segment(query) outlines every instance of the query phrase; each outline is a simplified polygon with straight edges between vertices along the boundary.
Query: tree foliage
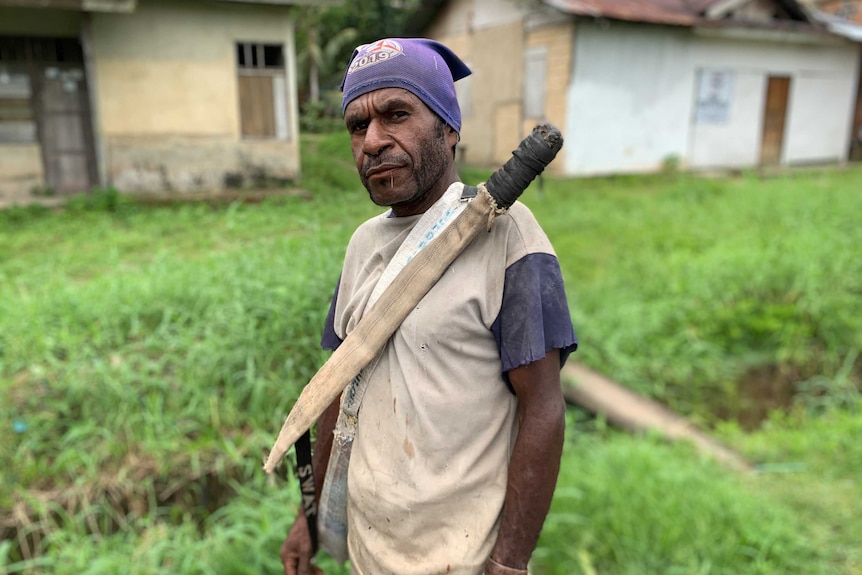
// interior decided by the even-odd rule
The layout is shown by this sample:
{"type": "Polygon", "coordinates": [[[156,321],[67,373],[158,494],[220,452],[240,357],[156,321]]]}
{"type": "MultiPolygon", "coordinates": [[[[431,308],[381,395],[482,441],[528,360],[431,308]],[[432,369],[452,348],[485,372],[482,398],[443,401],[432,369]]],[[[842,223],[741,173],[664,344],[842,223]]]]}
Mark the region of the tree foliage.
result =
{"type": "Polygon", "coordinates": [[[296,19],[297,23],[296,42],[299,69],[298,76],[301,102],[316,101],[321,93],[338,89],[352,51],[357,45],[371,42],[379,38],[404,36],[406,22],[420,6],[420,0],[352,0],[335,6],[306,6],[297,8],[296,19]]]}

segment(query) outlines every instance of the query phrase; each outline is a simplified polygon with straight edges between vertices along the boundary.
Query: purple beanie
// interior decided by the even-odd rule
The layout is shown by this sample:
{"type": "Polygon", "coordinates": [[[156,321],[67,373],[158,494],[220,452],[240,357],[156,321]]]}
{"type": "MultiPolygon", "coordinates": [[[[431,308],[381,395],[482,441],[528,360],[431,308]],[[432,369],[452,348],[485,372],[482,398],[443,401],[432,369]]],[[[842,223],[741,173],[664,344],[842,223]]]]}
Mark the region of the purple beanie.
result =
{"type": "Polygon", "coordinates": [[[343,93],[342,114],[350,102],[361,95],[383,88],[403,88],[414,94],[449,125],[459,132],[461,128],[461,115],[453,83],[471,74],[470,70],[449,48],[433,40],[421,38],[390,38],[357,47],[353,53],[341,86],[343,93]]]}

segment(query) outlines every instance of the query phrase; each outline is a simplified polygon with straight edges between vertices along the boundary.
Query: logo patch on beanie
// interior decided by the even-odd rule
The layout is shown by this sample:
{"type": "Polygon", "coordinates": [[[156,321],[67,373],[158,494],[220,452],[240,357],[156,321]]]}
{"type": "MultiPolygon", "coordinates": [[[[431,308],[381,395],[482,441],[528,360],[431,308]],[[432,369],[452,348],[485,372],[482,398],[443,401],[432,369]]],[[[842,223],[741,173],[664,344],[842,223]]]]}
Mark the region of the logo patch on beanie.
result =
{"type": "Polygon", "coordinates": [[[385,39],[363,46],[348,68],[347,74],[381,63],[403,54],[403,50],[401,44],[394,40],[389,39],[385,39]]]}

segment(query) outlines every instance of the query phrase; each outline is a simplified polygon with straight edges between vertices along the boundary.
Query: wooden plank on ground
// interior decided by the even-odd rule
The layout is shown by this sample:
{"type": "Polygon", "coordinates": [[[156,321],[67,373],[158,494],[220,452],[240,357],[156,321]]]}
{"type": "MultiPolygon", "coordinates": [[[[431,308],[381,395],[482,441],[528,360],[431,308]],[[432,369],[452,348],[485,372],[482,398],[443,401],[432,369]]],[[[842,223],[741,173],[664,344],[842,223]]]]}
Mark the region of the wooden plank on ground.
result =
{"type": "Polygon", "coordinates": [[[697,428],[688,421],[657,402],[639,395],[627,388],[610,380],[602,375],[576,363],[569,362],[563,369],[561,376],[564,396],[568,402],[581,406],[591,412],[602,415],[611,424],[633,432],[655,431],[672,440],[683,440],[691,442],[699,451],[734,469],[744,471],[752,471],[753,467],[738,454],[697,428]]]}

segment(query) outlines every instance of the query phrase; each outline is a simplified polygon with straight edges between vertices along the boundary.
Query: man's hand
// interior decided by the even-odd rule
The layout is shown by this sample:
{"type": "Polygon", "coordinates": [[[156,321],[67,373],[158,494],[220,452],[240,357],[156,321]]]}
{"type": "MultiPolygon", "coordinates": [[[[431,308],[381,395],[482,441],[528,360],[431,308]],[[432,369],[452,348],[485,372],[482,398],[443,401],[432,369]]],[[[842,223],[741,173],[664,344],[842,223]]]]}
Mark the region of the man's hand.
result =
{"type": "Polygon", "coordinates": [[[308,526],[305,515],[300,511],[283,544],[280,549],[280,557],[283,564],[285,575],[323,575],[323,571],[311,563],[312,555],[312,546],[308,526]]]}

